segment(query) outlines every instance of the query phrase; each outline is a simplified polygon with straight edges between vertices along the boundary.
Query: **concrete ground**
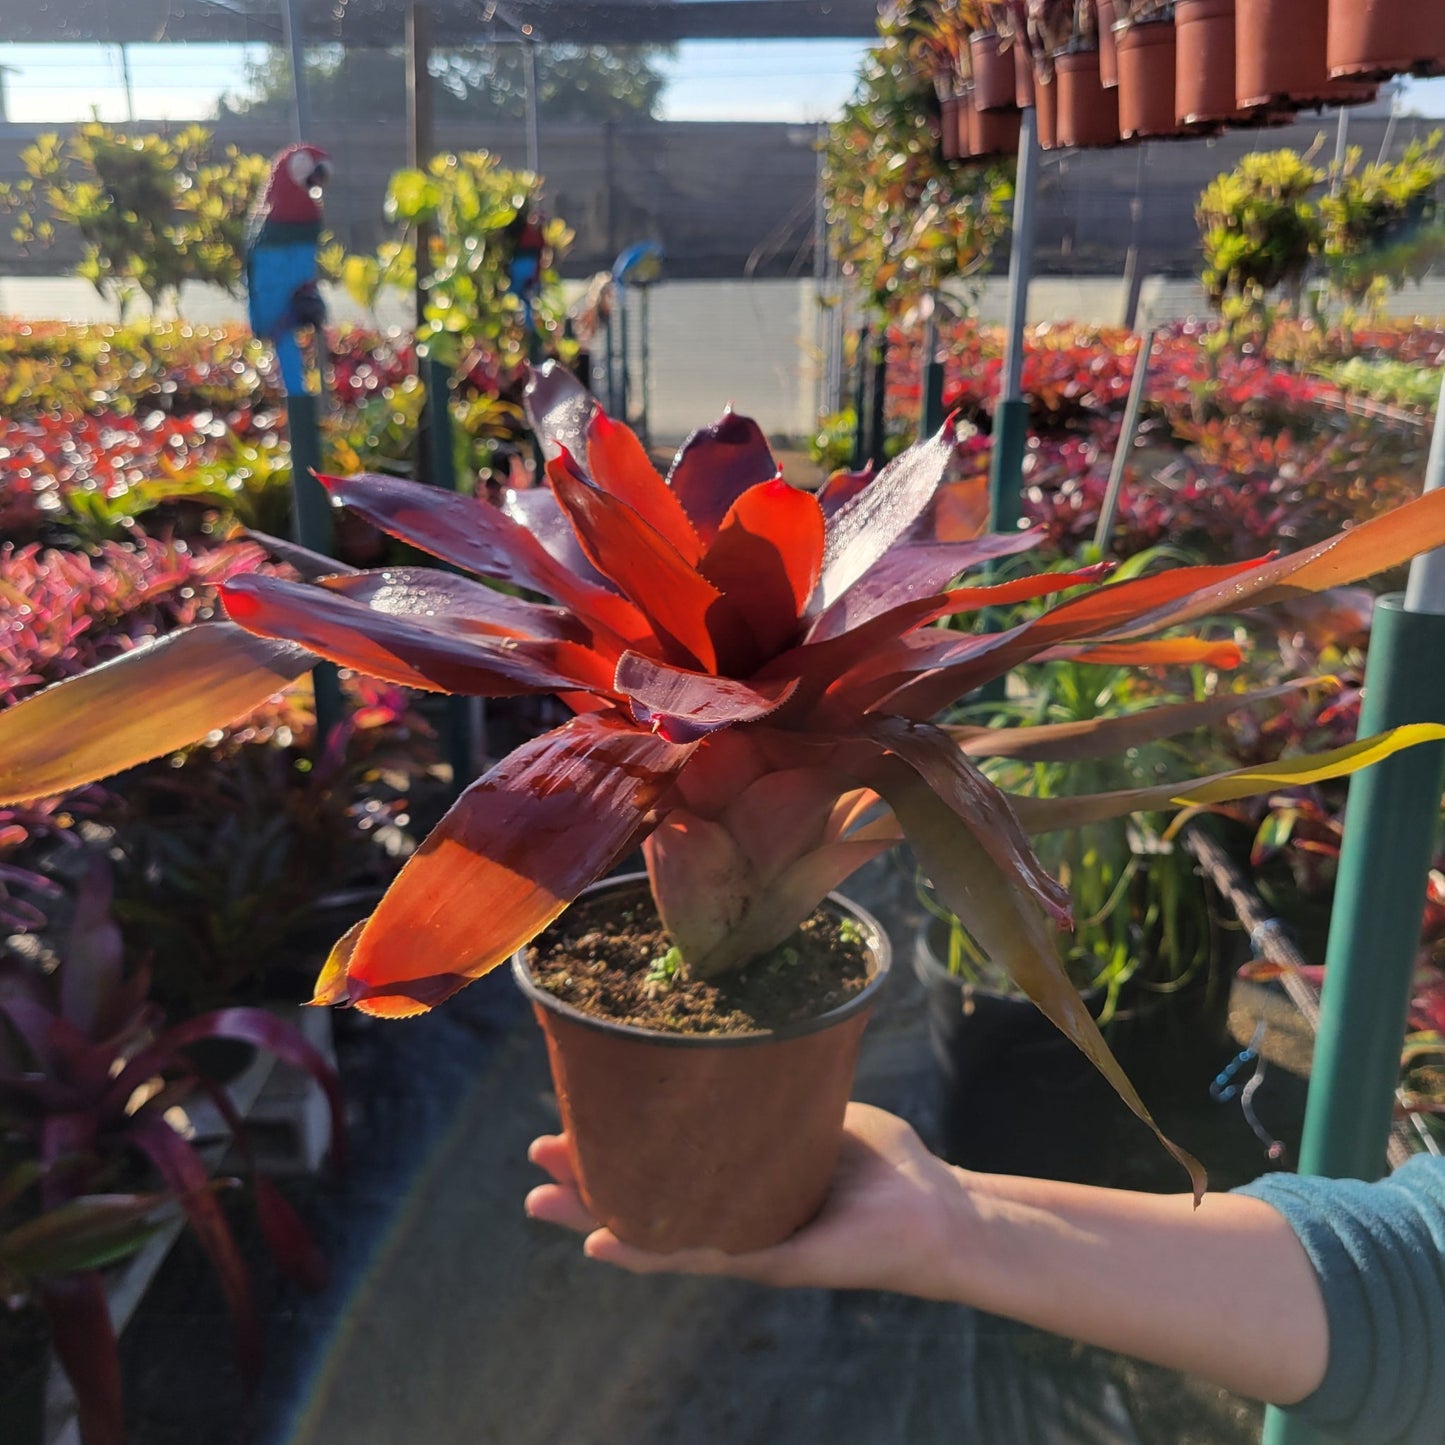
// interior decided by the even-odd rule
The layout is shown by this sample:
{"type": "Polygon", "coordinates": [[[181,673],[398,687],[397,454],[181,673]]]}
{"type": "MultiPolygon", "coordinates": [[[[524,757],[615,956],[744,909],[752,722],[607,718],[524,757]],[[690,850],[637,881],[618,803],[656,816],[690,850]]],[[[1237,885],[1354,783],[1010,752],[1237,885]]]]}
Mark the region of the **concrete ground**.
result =
{"type": "MultiPolygon", "coordinates": [[[[135,1445],[560,1445],[933,1445],[1232,1445],[1257,1439],[1259,1410],[1208,1385],[1076,1346],[962,1308],[859,1292],[773,1292],[734,1282],[630,1277],[582,1259],[575,1237],[525,1220],[520,1202],[539,1176],[524,1159],[527,1142],[557,1124],[542,1042],[507,978],[494,976],[412,1025],[349,1021],[339,1043],[356,1112],[352,1174],[302,1195],[337,1265],[333,1286],[318,1298],[272,1289],[268,1375],[249,1407],[233,1379],[221,1309],[194,1253],[178,1251],[125,1340],[135,1445]]],[[[918,987],[903,956],[867,1035],[855,1095],[900,1112],[931,1138],[937,1129],[936,1085],[918,987]]],[[[1226,1187],[1263,1169],[1263,1152],[1234,1109],[1211,1104],[1202,1079],[1167,1124],[1226,1187]]],[[[894,865],[875,863],[848,891],[879,914],[901,947],[913,923],[912,880],[894,865]]],[[[1182,1184],[1146,1134],[1125,1120],[1117,1144],[1123,1177],[1173,1191],[1182,1184]]],[[[1256,1104],[1286,1136],[1297,1124],[1297,1083],[1277,1069],[1256,1104]]]]}

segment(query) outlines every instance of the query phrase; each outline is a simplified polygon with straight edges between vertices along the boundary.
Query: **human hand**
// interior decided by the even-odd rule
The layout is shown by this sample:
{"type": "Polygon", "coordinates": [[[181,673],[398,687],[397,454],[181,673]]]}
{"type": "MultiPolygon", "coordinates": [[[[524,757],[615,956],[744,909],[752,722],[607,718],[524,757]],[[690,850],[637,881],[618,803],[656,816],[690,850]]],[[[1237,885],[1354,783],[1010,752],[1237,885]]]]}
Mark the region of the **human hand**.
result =
{"type": "Polygon", "coordinates": [[[623,1243],[591,1215],[579,1195],[562,1136],[545,1136],[534,1141],[528,1156],[555,1181],[531,1190],[524,1205],[529,1216],[585,1233],[584,1251],[588,1256],[634,1272],[727,1275],[773,1285],[884,1289],[943,1299],[958,1295],[947,1264],[958,1257],[974,1213],[963,1175],[928,1152],[910,1125],[883,1110],[850,1102],[840,1159],[828,1197],[819,1215],[787,1241],[760,1251],[734,1256],[715,1249],[693,1249],[660,1256],[623,1243]]]}

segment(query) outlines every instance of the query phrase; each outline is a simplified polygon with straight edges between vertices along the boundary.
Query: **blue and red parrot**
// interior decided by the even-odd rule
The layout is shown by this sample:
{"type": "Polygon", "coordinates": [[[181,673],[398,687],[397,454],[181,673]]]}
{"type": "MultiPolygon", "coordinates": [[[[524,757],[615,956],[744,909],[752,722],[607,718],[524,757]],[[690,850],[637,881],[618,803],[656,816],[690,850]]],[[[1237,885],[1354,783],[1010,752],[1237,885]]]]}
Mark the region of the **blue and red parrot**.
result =
{"type": "Polygon", "coordinates": [[[280,153],[274,160],[267,186],[251,222],[244,251],[249,318],[253,333],[273,345],[287,394],[294,395],[305,392],[305,367],[296,332],[303,327],[321,328],[326,319],[325,305],[318,286],[319,275],[317,255],[322,223],[321,194],[331,169],[325,152],[312,145],[297,144],[280,153]]]}

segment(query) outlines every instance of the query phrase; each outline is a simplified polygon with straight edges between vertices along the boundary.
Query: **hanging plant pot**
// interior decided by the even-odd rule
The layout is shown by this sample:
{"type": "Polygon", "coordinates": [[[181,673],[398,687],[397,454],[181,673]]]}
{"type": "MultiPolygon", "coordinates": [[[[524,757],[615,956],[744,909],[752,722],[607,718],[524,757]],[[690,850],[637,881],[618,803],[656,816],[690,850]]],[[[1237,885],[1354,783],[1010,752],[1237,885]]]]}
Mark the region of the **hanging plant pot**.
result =
{"type": "Polygon", "coordinates": [[[1037,139],[1041,150],[1057,149],[1057,104],[1058,86],[1055,72],[1035,70],[1033,78],[1034,103],[1037,139]]]}
{"type": "Polygon", "coordinates": [[[970,125],[971,148],[970,153],[975,159],[982,159],[1016,155],[1019,148],[1021,113],[1018,109],[979,111],[975,106],[970,125]]]}
{"type": "MultiPolygon", "coordinates": [[[[1114,1153],[1109,1143],[1117,1108],[1108,1085],[1081,1052],[1027,999],[1000,981],[998,987],[968,983],[947,971],[942,952],[945,924],[931,920],[915,937],[913,964],[926,993],[930,1044],[941,1078],[940,1147],[948,1161],[978,1171],[1096,1182],[1114,1153]]],[[[1096,988],[1082,995],[1097,1019],[1106,995],[1096,988]]]]}
{"type": "Polygon", "coordinates": [[[1363,103],[1373,98],[1376,89],[1371,85],[1331,80],[1326,64],[1328,0],[1236,0],[1235,84],[1237,105],[1244,109],[1285,107],[1295,109],[1363,103]]]}
{"type": "Polygon", "coordinates": [[[1117,145],[1120,141],[1117,90],[1104,90],[1099,77],[1099,54],[1097,50],[1060,51],[1054,58],[1057,95],[1056,143],[1060,147],[1096,148],[1117,145]]]}
{"type": "Polygon", "coordinates": [[[1244,124],[1265,113],[1243,110],[1236,105],[1235,68],[1235,0],[1178,0],[1175,11],[1176,51],[1175,80],[1175,118],[1182,125],[1195,129],[1244,124]]]}
{"type": "Polygon", "coordinates": [[[994,31],[984,31],[973,34],[969,39],[974,81],[974,105],[980,112],[1016,109],[1015,82],[1012,58],[1007,51],[1001,51],[999,37],[994,31]]]}
{"type": "Polygon", "coordinates": [[[1097,22],[1100,83],[1106,88],[1115,88],[1119,83],[1119,75],[1115,26],[1118,18],[1113,0],[1096,0],[1095,10],[1097,22]]]}
{"type": "MultiPolygon", "coordinates": [[[[876,919],[835,893],[825,906],[835,917],[861,924],[867,943],[868,982],[859,992],[823,1014],[783,1028],[744,1034],[667,1033],[586,1014],[540,987],[530,970],[531,948],[513,958],[514,977],[529,999],[545,1036],[562,1123],[581,1194],[593,1214],[627,1242],[658,1252],[705,1245],[740,1253],[778,1243],[813,1217],[826,1197],[836,1163],[861,1034],[890,966],[890,947],[876,919]]],[[[649,899],[645,874],[634,874],[598,883],[580,895],[619,917],[649,899]]]]}
{"type": "Polygon", "coordinates": [[[1382,79],[1398,74],[1437,75],[1445,71],[1445,8],[1436,0],[1336,0],[1330,5],[1327,41],[1327,66],[1332,77],[1382,79]]]}
{"type": "Polygon", "coordinates": [[[1029,108],[1035,105],[1035,81],[1033,60],[1030,48],[1022,36],[1015,36],[1009,49],[1014,71],[1014,93],[1016,106],[1021,109],[1029,108]]]}
{"type": "Polygon", "coordinates": [[[1114,29],[1120,80],[1118,90],[1119,132],[1123,140],[1174,137],[1192,133],[1177,122],[1175,101],[1176,31],[1172,17],[1136,22],[1121,22],[1114,29]]]}
{"type": "Polygon", "coordinates": [[[940,99],[941,154],[945,161],[957,160],[959,156],[959,99],[955,95],[940,99]]]}

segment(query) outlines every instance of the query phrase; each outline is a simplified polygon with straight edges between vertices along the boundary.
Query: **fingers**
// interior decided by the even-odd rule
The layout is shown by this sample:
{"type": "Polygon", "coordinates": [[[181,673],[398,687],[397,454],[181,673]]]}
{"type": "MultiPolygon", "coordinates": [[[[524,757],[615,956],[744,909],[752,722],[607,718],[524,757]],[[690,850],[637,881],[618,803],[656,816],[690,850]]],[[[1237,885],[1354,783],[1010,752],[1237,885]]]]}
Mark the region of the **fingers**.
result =
{"type": "Polygon", "coordinates": [[[574,1188],[556,1184],[545,1184],[535,1188],[527,1195],[524,1206],[528,1217],[583,1233],[590,1233],[597,1230],[598,1222],[588,1209],[574,1188]]]}
{"type": "Polygon", "coordinates": [[[534,1140],[528,1151],[528,1160],[541,1168],[559,1185],[575,1187],[576,1182],[575,1172],[566,1145],[565,1137],[560,1135],[545,1135],[534,1140]]]}

